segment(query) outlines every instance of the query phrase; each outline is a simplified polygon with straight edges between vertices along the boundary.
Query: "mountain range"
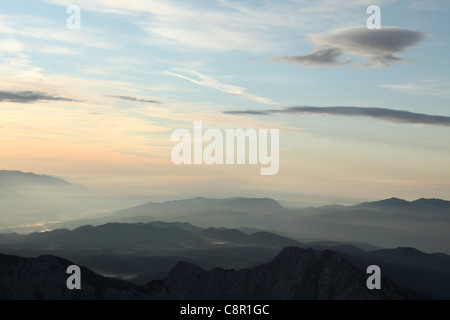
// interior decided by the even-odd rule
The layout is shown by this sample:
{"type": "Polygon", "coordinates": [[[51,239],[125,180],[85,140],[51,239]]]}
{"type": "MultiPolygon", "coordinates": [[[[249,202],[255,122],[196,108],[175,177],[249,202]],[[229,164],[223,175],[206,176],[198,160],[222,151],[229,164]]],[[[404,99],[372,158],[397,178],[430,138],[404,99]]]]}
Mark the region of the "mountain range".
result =
{"type": "MultiPolygon", "coordinates": [[[[0,253],[26,257],[59,257],[87,267],[100,276],[115,278],[117,284],[141,288],[150,282],[165,278],[181,260],[206,281],[216,281],[212,272],[218,268],[250,270],[269,263],[286,247],[313,249],[319,256],[331,250],[364,274],[368,265],[381,266],[383,276],[389,277],[401,288],[402,293],[414,298],[450,298],[450,258],[446,253],[450,253],[450,202],[438,199],[421,199],[410,201],[395,198],[349,206],[334,205],[315,208],[286,208],[276,201],[268,198],[242,198],[216,199],[198,198],[157,203],[151,202],[124,210],[106,210],[102,212],[106,198],[97,198],[98,194],[82,186],[72,184],[60,178],[13,171],[0,171],[0,253]],[[118,278],[131,281],[120,282],[118,278]]],[[[167,297],[166,284],[159,282],[152,292],[167,297]]],[[[108,203],[109,208],[115,207],[119,202],[108,203]]],[[[103,293],[94,298],[104,298],[103,293]]]]}
{"type": "Polygon", "coordinates": [[[97,226],[83,226],[73,230],[63,229],[26,235],[12,234],[4,234],[0,236],[0,252],[29,257],[41,255],[50,255],[59,256],[85,266],[102,275],[127,279],[139,285],[164,277],[181,260],[194,264],[208,271],[218,267],[236,269],[251,268],[269,261],[279,253],[283,248],[293,246],[306,249],[311,248],[319,252],[333,250],[364,272],[369,265],[377,265],[381,267],[384,275],[392,279],[400,286],[414,293],[413,297],[450,298],[450,256],[438,253],[428,254],[412,248],[365,250],[350,244],[331,242],[314,242],[304,243],[265,231],[248,234],[236,229],[216,228],[202,228],[186,223],[151,222],[146,224],[142,223],[113,223],[97,226]]]}
{"type": "Polygon", "coordinates": [[[387,279],[383,279],[381,290],[369,290],[366,285],[366,275],[334,252],[328,250],[318,253],[311,249],[306,250],[300,248],[290,247],[285,249],[270,262],[250,269],[238,270],[227,270],[216,268],[208,272],[191,263],[179,262],[163,279],[153,281],[141,286],[125,281],[102,277],[83,267],[81,269],[81,290],[68,290],[66,286],[67,268],[73,262],[53,256],[41,256],[37,258],[22,258],[14,256],[0,255],[0,299],[47,300],[130,300],[247,300],[389,300],[393,299],[402,300],[409,297],[387,279]]]}
{"type": "Polygon", "coordinates": [[[234,228],[251,227],[257,230],[265,230],[301,241],[329,240],[350,243],[364,243],[383,248],[396,247],[414,247],[424,251],[450,253],[450,202],[437,199],[422,199],[410,202],[394,198],[376,202],[365,203],[353,206],[327,206],[315,208],[307,208],[291,209],[285,208],[273,199],[258,199],[244,198],[216,199],[196,198],[187,200],[171,201],[160,203],[150,203],[117,212],[111,215],[95,219],[74,221],[50,227],[62,226],[71,228],[86,224],[98,225],[113,222],[124,222],[129,223],[158,221],[173,222],[183,221],[202,227],[219,227],[234,228]]]}
{"type": "Polygon", "coordinates": [[[0,171],[0,216],[2,220],[0,232],[19,232],[24,233],[65,228],[71,229],[86,225],[96,226],[114,222],[134,223],[139,222],[146,223],[155,221],[174,222],[187,222],[202,227],[222,227],[236,229],[247,228],[268,231],[302,241],[336,241],[348,243],[363,243],[383,248],[414,247],[422,251],[450,253],[450,202],[438,199],[421,199],[411,202],[395,198],[349,206],[334,205],[315,208],[285,208],[276,201],[268,198],[244,198],[214,199],[198,198],[158,203],[151,202],[124,210],[113,210],[120,207],[119,200],[115,202],[108,198],[96,198],[96,193],[86,188],[71,184],[59,178],[14,171],[0,171]],[[92,212],[98,213],[93,217],[92,212]]]}
{"type": "Polygon", "coordinates": [[[8,228],[29,226],[35,228],[46,223],[66,220],[71,217],[78,216],[82,213],[91,212],[90,203],[94,203],[89,194],[93,192],[87,188],[80,185],[72,184],[60,178],[17,171],[12,171],[0,170],[0,210],[1,228],[8,228]]]}
{"type": "Polygon", "coordinates": [[[85,265],[102,274],[118,276],[126,278],[141,276],[141,282],[163,276],[180,260],[194,262],[207,269],[215,267],[236,268],[244,268],[268,261],[284,247],[301,245],[298,241],[267,232],[257,232],[249,235],[237,229],[214,228],[201,228],[185,223],[172,223],[155,222],[146,224],[142,223],[129,224],[121,223],[113,223],[97,226],[83,226],[73,230],[63,229],[40,233],[33,233],[28,235],[10,234],[0,235],[0,252],[24,256],[49,255],[54,255],[63,257],[85,265]]]}

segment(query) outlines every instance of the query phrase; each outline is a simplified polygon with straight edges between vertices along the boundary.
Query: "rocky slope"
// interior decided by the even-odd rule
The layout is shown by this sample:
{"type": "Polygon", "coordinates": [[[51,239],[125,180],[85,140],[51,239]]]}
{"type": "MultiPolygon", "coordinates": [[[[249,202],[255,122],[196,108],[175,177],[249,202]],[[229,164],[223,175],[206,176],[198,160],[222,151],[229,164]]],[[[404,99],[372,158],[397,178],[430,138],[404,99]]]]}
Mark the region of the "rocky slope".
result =
{"type": "Polygon", "coordinates": [[[81,275],[82,283],[81,290],[68,290],[66,284],[67,279],[70,275],[66,273],[67,267],[74,264],[66,260],[52,256],[41,256],[37,258],[24,258],[4,255],[0,255],[0,300],[87,300],[110,299],[137,299],[142,297],[136,285],[123,281],[102,277],[85,268],[81,268],[81,275]]]}
{"type": "Polygon", "coordinates": [[[192,264],[180,261],[164,280],[151,282],[147,286],[155,299],[199,299],[226,300],[230,299],[245,300],[366,300],[391,299],[404,299],[404,297],[391,281],[384,279],[382,283],[382,290],[371,291],[367,289],[366,284],[367,275],[333,252],[328,250],[318,253],[311,249],[304,249],[292,247],[285,249],[270,263],[247,270],[233,271],[217,269],[207,272],[192,264]]]}
{"type": "Polygon", "coordinates": [[[51,256],[42,256],[38,258],[22,258],[11,256],[0,255],[0,299],[28,299],[63,300],[86,299],[92,300],[101,299],[196,300],[348,300],[405,299],[393,283],[383,279],[382,290],[369,291],[366,286],[367,275],[333,252],[328,250],[318,253],[311,249],[291,247],[285,249],[272,262],[247,270],[232,270],[214,269],[208,272],[192,264],[180,261],[164,279],[151,282],[143,286],[137,286],[127,282],[103,277],[83,268],[81,272],[82,290],[69,291],[66,287],[66,268],[73,263],[66,260],[51,256]]]}

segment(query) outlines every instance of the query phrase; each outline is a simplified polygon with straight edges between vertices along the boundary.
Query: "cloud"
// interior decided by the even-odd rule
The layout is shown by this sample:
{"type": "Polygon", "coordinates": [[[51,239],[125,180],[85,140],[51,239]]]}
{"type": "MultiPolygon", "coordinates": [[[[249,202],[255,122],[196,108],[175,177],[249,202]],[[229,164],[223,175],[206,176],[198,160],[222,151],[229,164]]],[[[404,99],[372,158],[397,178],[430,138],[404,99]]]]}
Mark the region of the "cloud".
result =
{"type": "Polygon", "coordinates": [[[115,98],[118,99],[128,101],[144,103],[158,104],[162,103],[160,102],[155,100],[139,99],[135,97],[125,96],[120,96],[108,95],[107,97],[115,98]]]}
{"type": "MultiPolygon", "coordinates": [[[[61,27],[60,23],[42,18],[28,15],[14,15],[0,14],[0,33],[3,37],[18,38],[23,38],[27,39],[26,45],[18,45],[15,40],[0,40],[1,45],[6,44],[6,50],[17,50],[36,47],[38,51],[42,51],[42,49],[51,45],[50,49],[52,53],[67,54],[70,49],[63,47],[56,50],[54,49],[61,46],[55,46],[55,43],[72,44],[78,47],[85,46],[100,49],[115,50],[120,47],[117,43],[113,43],[109,37],[106,41],[102,30],[93,27],[83,28],[83,32],[70,32],[70,30],[61,27]],[[38,39],[38,42],[33,41],[38,39]]],[[[4,52],[2,45],[2,52],[4,52]]]]}
{"type": "MultiPolygon", "coordinates": [[[[213,78],[200,73],[200,72],[193,70],[189,70],[181,69],[185,72],[198,78],[196,79],[177,73],[169,71],[165,71],[164,74],[180,78],[194,83],[203,86],[210,88],[235,96],[239,96],[260,103],[270,105],[279,105],[279,104],[267,98],[262,97],[250,93],[246,93],[247,89],[237,86],[222,83],[217,80],[213,78]]],[[[180,68],[176,70],[181,70],[180,68]]]]}
{"type": "Polygon", "coordinates": [[[349,60],[339,61],[338,58],[345,54],[357,56],[367,60],[373,65],[377,67],[383,67],[387,66],[391,63],[406,62],[409,60],[396,56],[415,46],[429,36],[424,33],[396,27],[384,27],[380,30],[370,30],[365,27],[353,27],[351,28],[338,29],[324,34],[316,34],[308,36],[316,49],[316,51],[305,55],[297,56],[283,56],[275,58],[272,60],[293,63],[297,63],[305,66],[324,65],[335,65],[349,62],[349,60]]]}
{"type": "Polygon", "coordinates": [[[341,62],[337,60],[343,53],[341,49],[335,48],[326,48],[328,49],[323,49],[312,53],[301,56],[290,56],[280,57],[273,59],[276,60],[281,61],[289,63],[295,63],[307,65],[312,65],[335,64],[342,64],[350,62],[350,60],[348,60],[341,62]]]}
{"type": "Polygon", "coordinates": [[[8,102],[27,103],[31,103],[39,101],[64,101],[75,102],[76,100],[46,94],[37,92],[29,91],[19,91],[15,92],[9,91],[0,91],[0,102],[8,102]]]}
{"type": "Polygon", "coordinates": [[[413,94],[414,95],[425,95],[429,96],[446,98],[450,98],[450,93],[448,89],[449,86],[448,83],[439,83],[439,81],[432,80],[428,79],[429,80],[423,80],[422,83],[417,83],[395,84],[391,84],[381,85],[381,87],[403,92],[409,95],[413,94]]]}
{"type": "MultiPolygon", "coordinates": [[[[251,1],[229,0],[206,1],[186,0],[117,0],[113,1],[105,0],[77,0],[76,2],[83,10],[117,15],[135,25],[146,34],[147,41],[152,45],[161,45],[180,46],[184,48],[214,51],[232,51],[256,53],[271,52],[280,48],[290,48],[301,32],[312,32],[312,30],[325,30],[333,26],[342,26],[349,21],[354,21],[360,18],[363,13],[361,9],[373,4],[373,0],[349,0],[345,1],[325,0],[286,0],[281,3],[277,1],[251,1]]],[[[71,0],[44,0],[46,2],[66,7],[71,4],[71,0]]],[[[378,0],[376,4],[381,5],[397,0],[378,0]]]]}
{"type": "Polygon", "coordinates": [[[0,47],[2,48],[1,53],[4,54],[5,52],[10,53],[14,53],[23,52],[25,49],[25,45],[22,43],[14,39],[0,39],[0,47]]]}
{"type": "Polygon", "coordinates": [[[238,115],[263,115],[286,114],[290,115],[309,114],[331,115],[336,116],[361,117],[365,117],[397,123],[442,126],[450,127],[450,117],[448,116],[431,115],[384,108],[373,108],[351,107],[321,107],[299,106],[295,106],[282,109],[256,111],[252,110],[246,111],[229,111],[223,113],[238,115]]]}

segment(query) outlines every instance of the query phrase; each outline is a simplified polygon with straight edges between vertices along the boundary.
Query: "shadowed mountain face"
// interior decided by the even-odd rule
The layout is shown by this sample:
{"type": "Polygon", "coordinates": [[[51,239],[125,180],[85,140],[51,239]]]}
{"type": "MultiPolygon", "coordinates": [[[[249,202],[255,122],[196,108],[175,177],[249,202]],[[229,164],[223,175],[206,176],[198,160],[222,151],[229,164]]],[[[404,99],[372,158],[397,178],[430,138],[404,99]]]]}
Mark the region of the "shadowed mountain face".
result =
{"type": "Polygon", "coordinates": [[[227,300],[231,299],[246,300],[368,300],[391,299],[405,299],[392,282],[384,279],[382,285],[383,290],[368,290],[366,284],[367,275],[354,267],[335,253],[327,250],[317,254],[312,248],[307,250],[291,247],[285,249],[270,263],[256,267],[250,270],[228,271],[221,269],[215,269],[208,272],[203,270],[192,264],[181,262],[174,268],[164,280],[151,282],[147,286],[152,292],[155,298],[180,300],[189,299],[200,299],[227,300]]]}
{"type": "Polygon", "coordinates": [[[216,267],[238,269],[249,268],[269,262],[282,248],[289,246],[311,247],[321,252],[331,247],[363,271],[371,264],[382,266],[383,275],[391,278],[402,287],[422,292],[431,297],[450,297],[450,258],[444,254],[426,254],[418,250],[406,247],[416,247],[420,250],[450,252],[450,202],[437,199],[421,199],[411,202],[395,198],[351,206],[327,206],[318,208],[286,209],[273,199],[251,199],[247,198],[213,199],[198,198],[187,200],[150,203],[97,218],[86,219],[86,188],[73,185],[59,178],[12,171],[0,171],[0,228],[10,224],[39,224],[41,229],[54,231],[26,235],[16,234],[0,234],[0,252],[24,256],[51,255],[60,256],[86,266],[101,274],[131,279],[140,285],[152,280],[162,278],[180,260],[188,261],[207,271],[216,267]],[[60,223],[47,223],[51,221],[62,221],[72,215],[80,218],[60,223]],[[377,250],[381,247],[404,247],[393,250],[389,249],[377,250]],[[311,243],[304,244],[292,239],[302,239],[311,243]],[[56,225],[75,229],[54,229],[56,225]],[[363,241],[377,246],[360,245],[363,241]],[[330,241],[309,242],[318,239],[330,241]]]}
{"type": "Polygon", "coordinates": [[[443,254],[427,254],[412,248],[405,248],[374,250],[363,250],[354,246],[329,242],[303,243],[268,232],[258,232],[251,234],[246,234],[236,229],[214,228],[203,229],[186,223],[153,222],[146,224],[140,223],[134,224],[114,223],[98,226],[83,226],[71,231],[66,229],[56,230],[49,232],[26,235],[13,234],[0,236],[0,252],[22,256],[53,255],[60,256],[86,266],[103,275],[119,277],[141,284],[164,277],[177,262],[181,260],[193,263],[206,270],[218,267],[236,269],[250,268],[268,262],[282,249],[289,246],[312,248],[320,252],[329,249],[338,252],[364,272],[369,265],[381,266],[383,275],[390,278],[402,287],[421,292],[432,298],[450,298],[450,256],[443,254]]]}
{"type": "Polygon", "coordinates": [[[201,299],[214,300],[221,299],[246,300],[250,299],[317,300],[357,299],[361,300],[374,299],[404,299],[405,297],[390,280],[383,279],[382,290],[369,291],[366,286],[366,275],[332,251],[325,251],[319,254],[312,250],[291,247],[284,250],[270,263],[250,269],[240,271],[217,269],[207,272],[195,265],[184,262],[179,262],[165,278],[140,287],[127,282],[102,277],[84,268],[81,270],[82,290],[72,292],[66,288],[66,268],[73,263],[66,260],[51,256],[42,256],[38,258],[22,258],[11,256],[0,255],[0,299],[69,299],[138,299],[175,300],[179,299],[196,300],[201,299]]]}
{"type": "Polygon", "coordinates": [[[82,280],[82,291],[72,291],[67,289],[66,282],[69,275],[66,272],[67,268],[74,264],[66,260],[52,256],[41,256],[37,258],[23,258],[12,256],[0,255],[0,300],[74,300],[87,299],[91,300],[100,299],[121,299],[140,298],[139,292],[135,290],[136,286],[130,283],[118,280],[102,277],[85,268],[81,268],[82,280]]]}

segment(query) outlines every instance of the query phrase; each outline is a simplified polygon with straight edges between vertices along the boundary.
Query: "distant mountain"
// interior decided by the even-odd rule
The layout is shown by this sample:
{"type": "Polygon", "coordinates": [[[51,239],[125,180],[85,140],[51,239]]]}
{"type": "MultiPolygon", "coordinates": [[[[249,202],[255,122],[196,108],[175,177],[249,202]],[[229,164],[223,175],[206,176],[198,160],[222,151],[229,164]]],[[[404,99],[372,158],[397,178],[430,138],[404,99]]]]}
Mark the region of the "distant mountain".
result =
{"type": "Polygon", "coordinates": [[[219,228],[223,227],[228,228],[239,229],[248,234],[254,233],[260,231],[267,231],[283,235],[276,227],[278,226],[282,227],[287,217],[291,216],[295,212],[281,206],[277,201],[270,199],[239,198],[221,199],[208,199],[199,197],[192,199],[172,201],[168,201],[160,203],[149,203],[128,209],[118,211],[114,214],[98,218],[73,220],[56,224],[47,224],[46,227],[50,229],[61,228],[74,228],[85,225],[91,225],[96,226],[111,223],[149,223],[162,225],[164,223],[180,223],[180,221],[185,221],[193,225],[199,226],[203,228],[214,227],[219,228]],[[260,217],[264,221],[272,220],[270,227],[258,228],[254,227],[248,228],[255,224],[260,217]]]}
{"type": "Polygon", "coordinates": [[[157,221],[155,222],[149,222],[148,225],[149,225],[160,228],[180,228],[190,232],[194,232],[203,230],[202,228],[194,226],[194,225],[188,223],[174,222],[170,223],[166,222],[157,221]]]}
{"type": "Polygon", "coordinates": [[[382,212],[392,218],[400,218],[406,216],[413,217],[416,219],[420,219],[424,220],[432,218],[440,218],[449,219],[450,207],[450,201],[448,201],[437,199],[421,199],[411,202],[396,198],[389,199],[375,202],[364,203],[353,207],[352,210],[356,211],[363,210],[367,213],[370,212],[375,212],[379,214],[382,212]]]}
{"type": "Polygon", "coordinates": [[[144,254],[156,254],[166,252],[177,252],[189,249],[200,249],[218,247],[260,247],[281,248],[293,245],[299,245],[300,243],[291,239],[266,232],[262,232],[249,235],[235,229],[216,228],[202,229],[186,223],[170,223],[152,222],[147,224],[141,223],[130,224],[122,223],[111,223],[99,226],[83,226],[73,230],[59,229],[47,232],[35,233],[27,235],[3,235],[0,239],[0,245],[8,246],[4,250],[18,250],[26,248],[43,251],[74,250],[83,250],[87,249],[91,252],[97,251],[105,254],[109,252],[120,253],[128,253],[132,252],[144,254]]]}
{"type": "Polygon", "coordinates": [[[395,208],[403,210],[407,208],[422,208],[426,207],[435,208],[441,207],[442,208],[448,208],[450,205],[450,201],[447,201],[439,199],[427,199],[423,198],[410,202],[402,199],[394,198],[387,199],[379,201],[371,202],[367,202],[354,206],[356,208],[395,208]]]}
{"type": "Polygon", "coordinates": [[[120,197],[114,200],[108,197],[98,198],[98,194],[81,186],[74,185],[61,178],[17,171],[4,171],[0,172],[0,232],[26,232],[79,227],[85,225],[97,226],[113,222],[126,223],[146,223],[155,221],[168,222],[186,222],[205,228],[209,227],[234,229],[247,228],[242,231],[250,230],[268,231],[304,242],[319,241],[332,241],[346,243],[365,243],[379,247],[414,247],[423,251],[450,253],[450,201],[435,199],[419,199],[412,202],[396,198],[364,203],[353,206],[327,206],[316,208],[287,209],[271,198],[242,198],[216,199],[198,198],[158,203],[149,203],[110,214],[106,212],[115,212],[114,207],[122,207],[120,197]],[[88,216],[94,212],[97,216],[88,216]]]}
{"type": "Polygon", "coordinates": [[[326,206],[317,208],[289,209],[283,207],[276,201],[269,199],[247,199],[243,198],[221,199],[213,199],[198,198],[189,200],[173,201],[161,203],[151,203],[118,212],[112,216],[101,219],[102,224],[108,221],[127,222],[147,222],[157,220],[169,222],[184,221],[203,227],[222,227],[238,229],[245,226],[261,230],[267,230],[280,234],[285,234],[304,243],[307,239],[312,240],[325,240],[352,243],[364,242],[380,247],[415,247],[425,251],[450,253],[450,202],[436,199],[421,199],[411,202],[395,198],[374,202],[363,203],[355,206],[326,206]]]}
{"type": "Polygon", "coordinates": [[[0,252],[17,255],[28,256],[45,255],[57,255],[81,263],[102,274],[120,276],[128,278],[138,277],[144,273],[159,274],[166,274],[171,267],[179,260],[188,260],[196,263],[205,268],[221,267],[234,268],[243,268],[253,266],[269,260],[280,250],[287,246],[298,246],[302,244],[291,239],[266,232],[260,232],[249,235],[235,229],[214,228],[204,229],[185,223],[173,223],[151,222],[147,224],[141,223],[132,224],[114,223],[97,226],[83,226],[73,230],[61,229],[45,232],[26,235],[10,234],[0,235],[0,252]]]}
{"type": "MultiPolygon", "coordinates": [[[[55,192],[47,193],[48,197],[37,197],[45,199],[46,207],[32,200],[23,198],[16,190],[9,190],[11,196],[0,198],[0,206],[6,206],[0,213],[6,223],[20,225],[26,224],[38,231],[65,228],[74,228],[86,225],[98,226],[113,222],[124,223],[147,223],[155,221],[168,222],[185,222],[205,228],[209,227],[235,229],[240,229],[249,234],[252,230],[267,231],[292,238],[302,242],[331,241],[345,243],[367,248],[366,244],[377,247],[414,247],[423,251],[450,253],[450,201],[435,199],[419,199],[412,202],[396,198],[364,203],[353,206],[326,206],[315,208],[287,209],[274,200],[266,198],[242,198],[216,199],[198,198],[157,203],[149,203],[110,214],[94,218],[81,218],[89,212],[85,207],[91,207],[89,197],[70,197],[70,201],[63,201],[64,197],[55,192]],[[63,220],[64,222],[51,223],[56,220],[63,220]],[[67,220],[68,216],[79,217],[67,220]]],[[[57,178],[13,172],[6,174],[33,180],[42,180],[46,183],[61,183],[57,178]]],[[[16,227],[2,232],[18,231],[16,227]]]]}
{"type": "Polygon", "coordinates": [[[270,263],[250,269],[240,271],[217,269],[206,271],[193,264],[185,262],[179,262],[164,279],[151,282],[143,286],[137,286],[128,282],[106,278],[98,275],[85,268],[81,270],[82,290],[69,291],[66,287],[66,268],[74,263],[54,256],[42,256],[38,258],[22,258],[11,256],[0,255],[0,299],[53,300],[74,300],[78,299],[95,300],[102,299],[193,300],[252,300],[342,300],[347,299],[356,300],[404,299],[405,297],[390,280],[383,279],[382,290],[369,291],[366,286],[366,275],[332,251],[317,253],[311,249],[307,250],[291,247],[284,250],[270,263]]]}
{"type": "Polygon", "coordinates": [[[88,203],[93,201],[91,191],[85,187],[72,184],[60,178],[17,171],[10,171],[0,170],[0,228],[4,228],[46,223],[77,215],[79,215],[81,210],[86,209],[88,203]]]}
{"type": "Polygon", "coordinates": [[[175,201],[169,201],[161,203],[149,203],[133,208],[120,211],[108,218],[118,222],[146,222],[158,220],[173,222],[180,221],[186,221],[204,227],[214,226],[217,227],[238,228],[241,226],[253,226],[256,217],[266,220],[271,220],[274,229],[279,223],[277,222],[292,214],[292,211],[281,206],[277,201],[270,199],[241,198],[217,199],[196,198],[192,199],[175,201]]]}
{"type": "Polygon", "coordinates": [[[45,175],[39,175],[34,173],[28,172],[14,171],[0,170],[0,185],[4,186],[8,186],[13,189],[20,188],[29,188],[46,186],[53,187],[63,187],[74,186],[63,179],[45,175]]]}
{"type": "Polygon", "coordinates": [[[407,265],[415,269],[432,270],[450,274],[450,257],[449,255],[434,253],[436,254],[426,254],[414,248],[398,248],[394,249],[383,249],[368,253],[364,256],[369,256],[373,259],[375,259],[390,263],[407,265]]]}
{"type": "Polygon", "coordinates": [[[361,207],[368,208],[388,208],[386,207],[395,208],[401,208],[413,206],[413,204],[412,203],[405,200],[393,197],[393,198],[372,202],[367,202],[354,206],[357,208],[361,207]]]}

